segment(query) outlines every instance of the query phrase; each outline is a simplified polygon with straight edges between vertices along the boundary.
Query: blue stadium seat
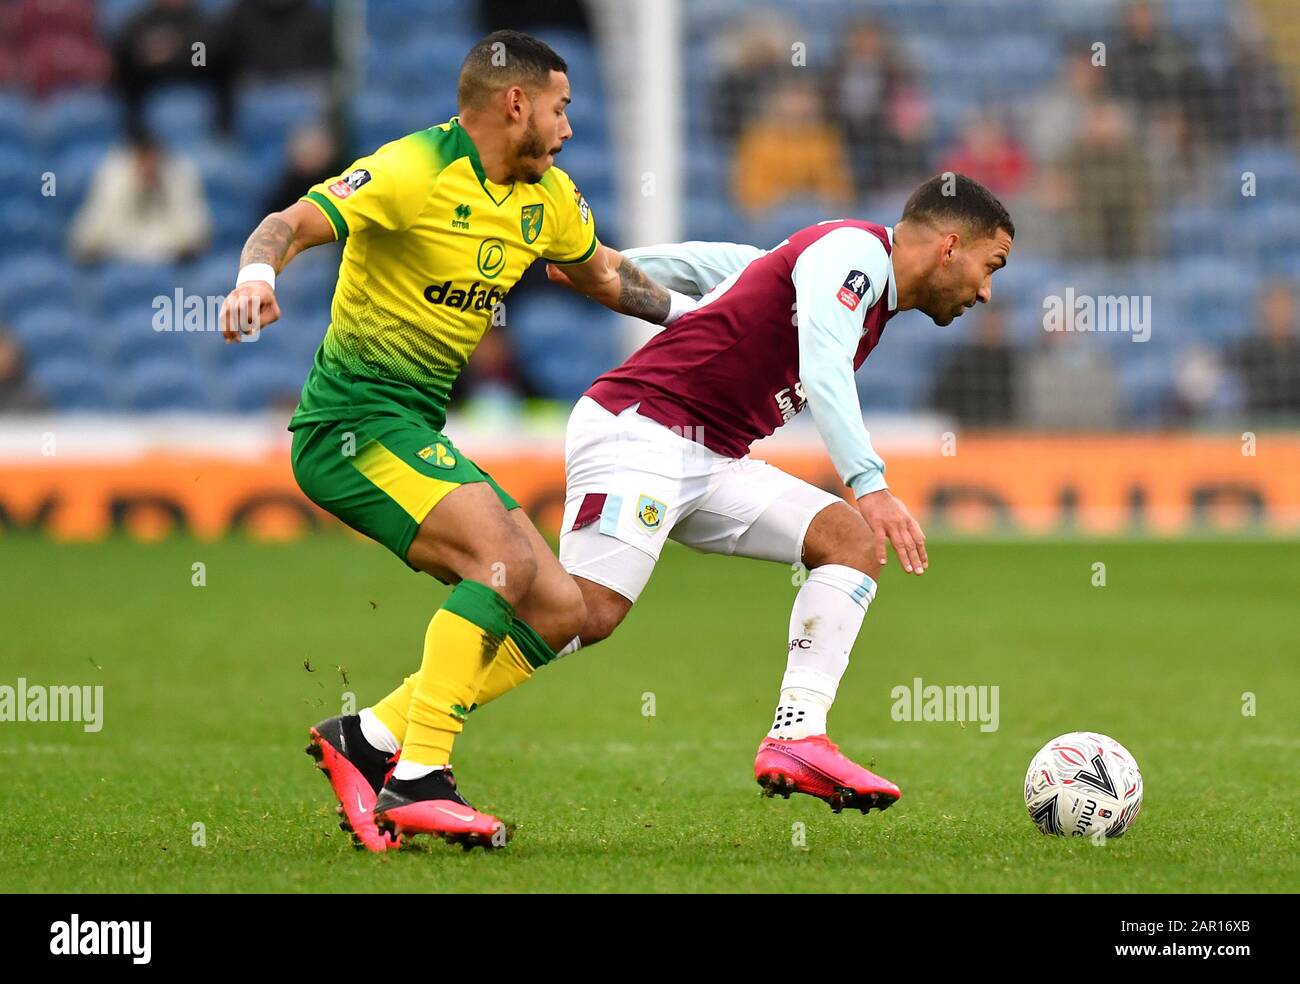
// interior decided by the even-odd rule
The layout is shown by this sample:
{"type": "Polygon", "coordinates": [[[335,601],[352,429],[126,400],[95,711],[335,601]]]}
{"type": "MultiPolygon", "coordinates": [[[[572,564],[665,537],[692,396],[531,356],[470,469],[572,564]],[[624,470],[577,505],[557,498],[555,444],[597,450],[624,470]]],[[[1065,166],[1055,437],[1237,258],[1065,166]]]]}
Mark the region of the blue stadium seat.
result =
{"type": "Polygon", "coordinates": [[[55,176],[57,194],[50,200],[50,204],[57,209],[66,221],[70,221],[74,212],[85,200],[98,170],[110,148],[106,146],[82,144],[71,147],[59,154],[53,171],[55,176]]]}
{"type": "Polygon", "coordinates": [[[1232,237],[1241,257],[1254,260],[1265,273],[1272,273],[1289,257],[1300,251],[1300,203],[1257,199],[1239,211],[1230,229],[1232,237]]]}
{"type": "Polygon", "coordinates": [[[1124,397],[1126,418],[1132,424],[1152,426],[1161,424],[1171,404],[1174,384],[1174,360],[1167,358],[1150,358],[1136,352],[1128,358],[1117,361],[1116,369],[1119,381],[1119,388],[1124,397]]]}
{"type": "Polygon", "coordinates": [[[167,264],[144,264],[125,262],[109,262],[92,269],[87,279],[92,286],[95,308],[111,318],[123,313],[131,312],[147,318],[152,316],[152,300],[159,296],[171,297],[176,288],[181,286],[181,274],[178,266],[167,264]]]}
{"type": "Polygon", "coordinates": [[[556,162],[559,167],[569,174],[583,194],[590,200],[612,195],[614,191],[611,157],[608,151],[589,140],[576,139],[569,142],[557,157],[556,162]]]}
{"type": "Polygon", "coordinates": [[[1242,146],[1232,153],[1219,172],[1217,188],[1225,203],[1244,213],[1258,200],[1300,202],[1300,158],[1292,148],[1272,143],[1257,143],[1242,146]],[[1255,175],[1255,197],[1250,198],[1243,196],[1243,175],[1246,171],[1255,175]]]}
{"type": "Polygon", "coordinates": [[[574,400],[602,372],[618,363],[622,344],[617,319],[579,298],[546,289],[529,293],[508,305],[508,324],[520,366],[546,395],[559,399],[574,400]]]}
{"type": "Polygon", "coordinates": [[[217,400],[222,407],[241,412],[251,412],[266,409],[274,403],[298,398],[305,375],[300,369],[284,360],[271,357],[264,340],[259,340],[250,347],[247,358],[232,372],[228,372],[215,388],[217,400]]]}
{"type": "Polygon", "coordinates": [[[86,331],[86,320],[83,314],[69,307],[52,304],[46,306],[30,308],[17,314],[13,320],[14,331],[30,360],[70,357],[86,358],[92,347],[86,331]]]}
{"type": "Polygon", "coordinates": [[[197,86],[174,85],[162,88],[151,94],[144,106],[145,121],[151,131],[165,144],[175,149],[186,149],[214,133],[216,114],[216,99],[211,89],[197,86]]]}
{"type": "Polygon", "coordinates": [[[1175,258],[1198,255],[1217,255],[1223,252],[1223,237],[1225,233],[1231,234],[1237,224],[1229,213],[1219,206],[1195,203],[1187,205],[1178,205],[1169,209],[1159,220],[1162,237],[1168,255],[1175,258]]]}
{"type": "Polygon", "coordinates": [[[32,378],[38,389],[56,409],[71,411],[101,410],[111,406],[112,399],[102,368],[91,364],[84,356],[65,356],[54,358],[34,360],[31,366],[32,378]]]}
{"type": "Polygon", "coordinates": [[[4,229],[5,235],[0,245],[0,255],[17,255],[34,251],[58,252],[64,246],[63,237],[66,231],[62,217],[64,212],[55,205],[55,199],[43,197],[33,191],[21,198],[0,199],[0,228],[4,229]]]}
{"type": "Polygon", "coordinates": [[[59,258],[41,254],[32,254],[11,259],[0,265],[0,310],[6,318],[15,317],[21,310],[47,305],[54,300],[74,297],[73,287],[74,275],[69,263],[59,258]]]}
{"type": "Polygon", "coordinates": [[[48,150],[63,153],[72,147],[90,146],[101,150],[122,136],[122,111],[119,103],[107,91],[77,90],[54,96],[37,117],[37,132],[48,150]]]}
{"type": "Polygon", "coordinates": [[[725,196],[692,197],[687,198],[683,220],[683,235],[685,239],[708,241],[736,241],[742,233],[744,222],[725,196]]]}
{"type": "Polygon", "coordinates": [[[440,32],[448,29],[469,38],[455,58],[455,65],[459,65],[470,45],[479,38],[475,26],[476,15],[473,0],[368,0],[366,7],[366,31],[369,36],[386,41],[400,42],[413,36],[434,37],[440,32]]]}
{"type": "Polygon", "coordinates": [[[122,399],[126,407],[132,410],[144,412],[209,410],[212,404],[208,391],[208,378],[195,363],[163,355],[136,362],[123,376],[121,386],[122,399]]]}
{"type": "Polygon", "coordinates": [[[32,141],[35,128],[31,104],[26,97],[16,93],[0,92],[0,150],[8,150],[23,146],[32,141]]]}
{"type": "Polygon", "coordinates": [[[684,164],[684,192],[691,209],[700,200],[729,198],[732,180],[732,163],[730,155],[711,141],[701,140],[686,149],[684,164]]]}

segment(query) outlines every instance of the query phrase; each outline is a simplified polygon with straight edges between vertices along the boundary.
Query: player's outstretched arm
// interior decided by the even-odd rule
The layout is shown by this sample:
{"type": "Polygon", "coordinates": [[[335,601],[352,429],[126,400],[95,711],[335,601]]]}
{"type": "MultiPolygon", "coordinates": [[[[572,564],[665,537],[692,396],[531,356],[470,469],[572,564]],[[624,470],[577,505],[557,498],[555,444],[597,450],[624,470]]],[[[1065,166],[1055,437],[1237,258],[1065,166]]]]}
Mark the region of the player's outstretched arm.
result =
{"type": "Polygon", "coordinates": [[[221,313],[221,329],[227,342],[236,342],[243,335],[250,335],[279,319],[280,313],[274,291],[274,279],[301,250],[335,240],[335,232],[329,221],[317,207],[307,202],[301,201],[280,212],[273,213],[264,218],[246,242],[240,257],[240,269],[235,288],[226,298],[221,313]]]}
{"type": "Polygon", "coordinates": [[[657,324],[668,324],[695,306],[695,301],[652,280],[631,260],[602,243],[586,262],[558,266],[548,263],[547,272],[551,282],[563,284],[613,310],[657,324]]]}

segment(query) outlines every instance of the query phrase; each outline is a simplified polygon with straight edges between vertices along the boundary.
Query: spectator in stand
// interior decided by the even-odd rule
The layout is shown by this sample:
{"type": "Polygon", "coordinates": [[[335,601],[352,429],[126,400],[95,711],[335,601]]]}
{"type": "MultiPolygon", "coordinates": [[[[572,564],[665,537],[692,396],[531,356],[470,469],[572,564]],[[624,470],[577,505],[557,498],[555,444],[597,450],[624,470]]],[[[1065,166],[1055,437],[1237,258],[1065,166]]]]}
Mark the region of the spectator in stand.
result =
{"type": "Polygon", "coordinates": [[[840,128],[852,149],[854,183],[860,195],[888,187],[911,186],[927,169],[926,153],[930,124],[929,106],[901,49],[876,21],[865,20],[849,25],[841,48],[825,81],[826,102],[831,120],[840,128]]]}
{"type": "Polygon", "coordinates": [[[982,184],[1003,200],[1013,199],[1024,189],[1031,170],[1030,161],[1023,147],[1008,131],[999,119],[992,115],[977,115],[965,125],[954,148],[937,169],[942,172],[950,171],[965,174],[982,184]]]}
{"type": "Polygon", "coordinates": [[[1250,141],[1283,141],[1292,136],[1292,113],[1289,95],[1277,66],[1270,57],[1265,40],[1255,28],[1239,20],[1232,35],[1229,62],[1222,74],[1214,97],[1208,105],[1214,116],[1213,131],[1224,141],[1235,144],[1250,141]]]}
{"type": "Polygon", "coordinates": [[[1297,314],[1294,288],[1290,283],[1278,282],[1267,285],[1262,291],[1258,303],[1259,334],[1238,345],[1229,355],[1229,362],[1239,374],[1246,407],[1251,414],[1265,417],[1292,418],[1300,415],[1300,337],[1297,333],[1297,314]]]}
{"type": "Polygon", "coordinates": [[[24,357],[18,342],[4,327],[0,325],[0,413],[30,413],[49,409],[46,401],[35,388],[27,376],[24,357]]]}
{"type": "Polygon", "coordinates": [[[1060,73],[1050,88],[1036,96],[1028,105],[1022,128],[1029,151],[1039,165],[1059,162],[1079,137],[1084,108],[1101,97],[1105,68],[1094,65],[1090,44],[1085,38],[1066,43],[1060,73]]]}
{"type": "Polygon", "coordinates": [[[287,76],[303,78],[319,77],[322,81],[335,64],[335,52],[332,25],[323,8],[312,0],[236,0],[222,16],[218,29],[221,57],[236,83],[247,77],[262,79],[287,76]]]}
{"type": "Polygon", "coordinates": [[[1086,107],[1080,138],[1067,153],[1054,177],[1058,186],[1057,201],[1064,214],[1063,227],[1069,254],[1086,258],[1122,260],[1149,254],[1152,249],[1152,209],[1155,190],[1148,162],[1131,120],[1121,105],[1111,100],[1103,100],[1086,107]]]}
{"type": "Polygon", "coordinates": [[[1073,331],[1074,313],[1066,311],[1045,321],[1043,340],[1026,353],[1019,389],[1020,402],[1019,415],[1023,425],[1033,429],[1061,431],[1082,430],[1106,431],[1116,429],[1122,421],[1119,390],[1109,362],[1095,345],[1091,334],[1073,331]]]}
{"type": "Polygon", "coordinates": [[[328,126],[320,122],[307,124],[294,131],[289,140],[287,168],[274,189],[264,200],[260,211],[263,215],[280,211],[297,201],[310,188],[324,179],[341,173],[350,161],[342,157],[339,145],[328,126]]]}
{"type": "Polygon", "coordinates": [[[108,54],[97,32],[95,3],[90,0],[15,0],[0,4],[0,83],[20,85],[32,95],[41,98],[61,89],[73,86],[101,86],[108,79],[110,67],[108,54]]]}
{"type": "Polygon", "coordinates": [[[109,151],[95,173],[88,196],[74,217],[68,246],[74,259],[83,262],[114,260],[147,263],[170,263],[195,257],[206,247],[210,234],[211,222],[198,169],[186,158],[167,153],[148,134],[136,133],[126,145],[109,151]]]}
{"type": "Polygon", "coordinates": [[[739,25],[720,34],[721,46],[717,56],[722,68],[711,89],[714,133],[726,144],[731,145],[747,127],[756,121],[756,113],[768,103],[775,91],[797,75],[792,60],[792,46],[804,35],[797,25],[772,11],[750,16],[739,25]]]}
{"type": "Polygon", "coordinates": [[[997,302],[983,307],[973,340],[951,351],[941,365],[934,381],[930,402],[935,409],[953,416],[962,425],[974,427],[995,427],[1011,424],[1016,405],[1017,354],[1007,339],[1004,307],[997,302]]]}
{"type": "Polygon", "coordinates": [[[1122,12],[1119,37],[1108,46],[1104,74],[1111,94],[1129,102],[1140,110],[1145,120],[1172,111],[1181,112],[1194,118],[1204,118],[1204,111],[1211,94],[1208,80],[1198,67],[1193,46],[1161,22],[1157,3],[1152,0],[1132,0],[1122,12]]]}
{"type": "Polygon", "coordinates": [[[1201,344],[1193,344],[1179,353],[1175,363],[1173,383],[1167,422],[1175,426],[1186,427],[1221,421],[1240,406],[1240,393],[1232,374],[1227,371],[1219,352],[1201,344]]]}
{"type": "Polygon", "coordinates": [[[734,163],[734,186],[737,203],[748,212],[757,213],[791,199],[816,198],[832,207],[842,207],[851,203],[853,190],[849,178],[848,160],[840,134],[822,116],[817,90],[810,82],[790,80],[767,101],[767,115],[746,129],[737,144],[734,163]]]}
{"type": "Polygon", "coordinates": [[[128,129],[143,129],[143,106],[152,91],[164,85],[185,83],[212,87],[218,99],[218,124],[224,132],[229,130],[232,113],[227,70],[222,58],[212,47],[213,27],[194,0],[152,0],[127,21],[120,31],[113,45],[114,80],[126,108],[128,129]],[[196,51],[195,44],[204,46],[196,51]]]}

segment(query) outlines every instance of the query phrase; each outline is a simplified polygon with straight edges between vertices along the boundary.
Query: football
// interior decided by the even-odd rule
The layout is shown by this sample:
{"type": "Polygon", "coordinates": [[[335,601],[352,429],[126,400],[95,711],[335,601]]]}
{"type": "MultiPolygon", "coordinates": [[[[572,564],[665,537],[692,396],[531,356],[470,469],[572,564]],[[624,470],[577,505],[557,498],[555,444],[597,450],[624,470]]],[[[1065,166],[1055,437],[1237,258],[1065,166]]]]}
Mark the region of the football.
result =
{"type": "Polygon", "coordinates": [[[1118,837],[1127,831],[1137,817],[1142,802],[1143,780],[1136,760],[1122,745],[1107,736],[1088,732],[1074,732],[1050,740],[1032,759],[1025,779],[1024,796],[1029,816],[1044,834],[1066,836],[1118,837]]]}

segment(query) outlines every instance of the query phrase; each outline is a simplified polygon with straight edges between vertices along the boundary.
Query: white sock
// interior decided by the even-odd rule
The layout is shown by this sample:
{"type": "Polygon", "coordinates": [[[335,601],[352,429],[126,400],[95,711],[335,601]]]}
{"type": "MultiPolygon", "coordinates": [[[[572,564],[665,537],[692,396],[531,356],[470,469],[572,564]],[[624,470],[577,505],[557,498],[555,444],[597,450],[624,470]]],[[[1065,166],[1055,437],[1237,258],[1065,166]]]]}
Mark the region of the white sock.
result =
{"type": "Polygon", "coordinates": [[[770,736],[788,741],[826,733],[828,714],[868,607],[876,593],[876,583],[865,573],[843,565],[824,565],[813,570],[798,592],[791,612],[787,668],[770,736]]]}
{"type": "Polygon", "coordinates": [[[359,714],[361,731],[367,742],[377,749],[390,755],[394,754],[400,750],[400,744],[398,740],[376,715],[370,707],[361,710],[359,714]]]}
{"type": "Polygon", "coordinates": [[[583,646],[579,636],[575,636],[572,640],[556,653],[556,659],[569,655],[577,651],[583,646]]]}
{"type": "Polygon", "coordinates": [[[393,778],[400,780],[414,780],[422,778],[436,771],[448,768],[448,766],[428,766],[411,762],[400,758],[393,772],[393,778]]]}

